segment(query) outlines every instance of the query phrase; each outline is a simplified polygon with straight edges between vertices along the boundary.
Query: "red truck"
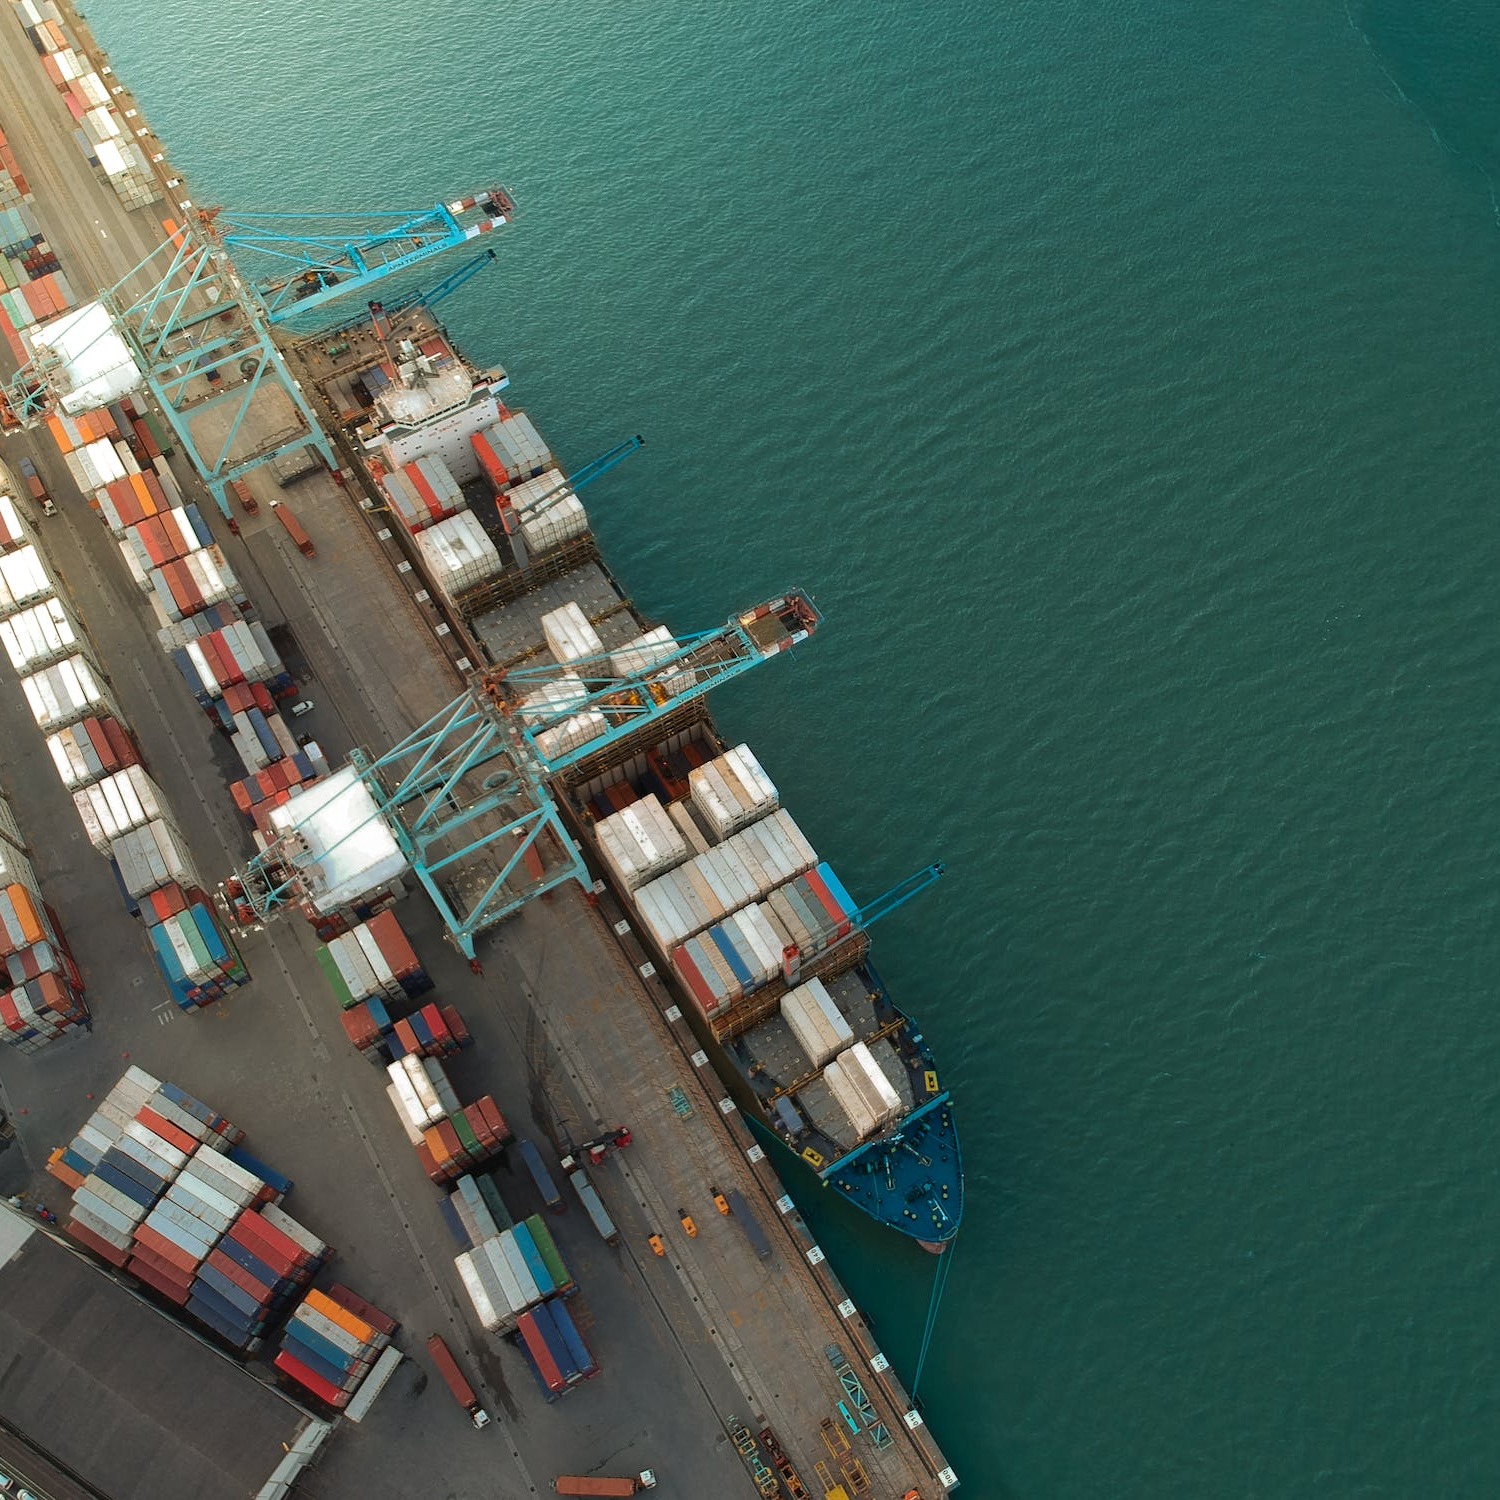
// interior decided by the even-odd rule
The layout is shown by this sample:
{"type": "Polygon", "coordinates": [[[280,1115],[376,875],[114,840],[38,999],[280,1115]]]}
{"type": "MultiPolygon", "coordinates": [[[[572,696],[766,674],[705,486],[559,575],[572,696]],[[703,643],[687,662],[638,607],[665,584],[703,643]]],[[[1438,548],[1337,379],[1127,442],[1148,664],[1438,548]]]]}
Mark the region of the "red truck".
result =
{"type": "Polygon", "coordinates": [[[559,1476],[553,1480],[553,1489],[558,1494],[577,1497],[627,1497],[655,1487],[656,1481],[654,1471],[646,1470],[635,1476],[625,1478],[568,1476],[559,1476]]]}
{"type": "Polygon", "coordinates": [[[280,522],[286,532],[304,555],[311,558],[316,555],[314,545],[307,533],[295,516],[284,504],[273,502],[273,507],[280,522]]]}
{"type": "Polygon", "coordinates": [[[435,1334],[428,1339],[426,1348],[429,1354],[453,1397],[469,1416],[473,1426],[477,1429],[487,1426],[491,1419],[480,1404],[477,1396],[442,1337],[435,1334]]]}

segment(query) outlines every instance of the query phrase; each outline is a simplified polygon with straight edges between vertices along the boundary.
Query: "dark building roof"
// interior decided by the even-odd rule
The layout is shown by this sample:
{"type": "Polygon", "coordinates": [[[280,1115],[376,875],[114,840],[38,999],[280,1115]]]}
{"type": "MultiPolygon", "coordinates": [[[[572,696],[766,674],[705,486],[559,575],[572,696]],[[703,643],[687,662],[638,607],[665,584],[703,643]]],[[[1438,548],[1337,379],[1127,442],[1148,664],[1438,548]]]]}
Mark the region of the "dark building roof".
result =
{"type": "Polygon", "coordinates": [[[308,1419],[297,1406],[194,1337],[186,1328],[134,1296],[87,1259],[0,1207],[0,1422],[112,1500],[217,1500],[256,1495],[308,1419]]]}

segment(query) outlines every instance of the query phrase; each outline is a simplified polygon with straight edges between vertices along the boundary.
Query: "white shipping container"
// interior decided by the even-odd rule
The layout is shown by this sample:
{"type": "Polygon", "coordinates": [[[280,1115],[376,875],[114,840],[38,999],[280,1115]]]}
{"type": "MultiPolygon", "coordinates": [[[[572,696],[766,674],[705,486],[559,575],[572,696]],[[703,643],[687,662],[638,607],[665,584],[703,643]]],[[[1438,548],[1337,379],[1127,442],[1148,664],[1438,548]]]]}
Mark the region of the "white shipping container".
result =
{"type": "MultiPolygon", "coordinates": [[[[386,1091],[409,1142],[415,1147],[422,1144],[424,1140],[423,1130],[415,1124],[397,1085],[393,1082],[387,1086],[386,1091]]],[[[412,1108],[416,1108],[414,1096],[412,1096],[412,1108]]]]}
{"type": "Polygon", "coordinates": [[[133,765],[73,794],[75,804],[95,849],[104,850],[116,839],[165,815],[162,799],[152,780],[139,765],[133,765]]]}
{"type": "Polygon", "coordinates": [[[23,518],[12,496],[8,493],[0,493],[0,545],[13,546],[24,545],[30,536],[30,529],[23,518]]]}
{"type": "Polygon", "coordinates": [[[466,510],[417,532],[415,540],[430,580],[450,600],[497,575],[502,566],[498,551],[475,517],[466,510]]]}
{"type": "Polygon", "coordinates": [[[854,1044],[826,1067],[823,1077],[835,1099],[843,1110],[861,1140],[873,1134],[901,1112],[899,1096],[880,1069],[866,1044],[859,1042],[854,1044]]]}
{"type": "Polygon", "coordinates": [[[58,598],[49,598],[0,621],[0,640],[17,672],[25,674],[75,652],[80,648],[80,634],[66,606],[58,598]]]}
{"type": "Polygon", "coordinates": [[[690,854],[689,845],[653,793],[626,808],[599,821],[595,831],[601,855],[627,890],[635,890],[638,886],[684,861],[690,854]]]}
{"type": "Polygon", "coordinates": [[[586,659],[604,656],[603,643],[582,609],[576,602],[570,602],[560,608],[543,615],[540,622],[544,637],[554,657],[561,665],[568,666],[586,659]]]}
{"type": "Polygon", "coordinates": [[[28,544],[0,557],[0,616],[8,616],[30,604],[53,595],[56,589],[41,556],[34,545],[28,544]]]}
{"type": "Polygon", "coordinates": [[[76,655],[22,679],[22,687],[37,726],[44,730],[59,728],[85,717],[92,711],[111,707],[86,658],[76,655]]]}
{"type": "Polygon", "coordinates": [[[482,1327],[487,1331],[496,1331],[508,1321],[509,1310],[502,1311],[495,1306],[495,1301],[475,1265],[474,1252],[465,1252],[455,1258],[455,1265],[463,1285],[482,1327]]]}
{"type": "Polygon", "coordinates": [[[815,979],[788,992],[781,1000],[781,1014],[814,1067],[821,1067],[854,1041],[852,1028],[840,1012],[820,979],[815,979]]]}
{"type": "Polygon", "coordinates": [[[569,491],[557,497],[543,509],[519,512],[519,534],[530,555],[540,555],[586,533],[590,527],[584,505],[569,491]]]}

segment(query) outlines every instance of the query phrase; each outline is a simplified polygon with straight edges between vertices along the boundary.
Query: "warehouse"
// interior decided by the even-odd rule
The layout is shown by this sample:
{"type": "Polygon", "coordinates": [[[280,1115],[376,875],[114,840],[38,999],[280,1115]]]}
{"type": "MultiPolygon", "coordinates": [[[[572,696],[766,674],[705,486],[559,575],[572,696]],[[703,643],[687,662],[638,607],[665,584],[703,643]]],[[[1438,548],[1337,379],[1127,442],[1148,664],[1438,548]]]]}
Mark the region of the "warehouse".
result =
{"type": "Polygon", "coordinates": [[[22,1473],[41,1485],[59,1469],[72,1484],[48,1483],[53,1494],[101,1494],[112,1500],[200,1500],[212,1496],[271,1496],[284,1492],[270,1482],[298,1463],[286,1451],[315,1452],[329,1427],[141,1301],[86,1260],[8,1208],[0,1207],[0,1427],[11,1440],[4,1447],[22,1473]]]}

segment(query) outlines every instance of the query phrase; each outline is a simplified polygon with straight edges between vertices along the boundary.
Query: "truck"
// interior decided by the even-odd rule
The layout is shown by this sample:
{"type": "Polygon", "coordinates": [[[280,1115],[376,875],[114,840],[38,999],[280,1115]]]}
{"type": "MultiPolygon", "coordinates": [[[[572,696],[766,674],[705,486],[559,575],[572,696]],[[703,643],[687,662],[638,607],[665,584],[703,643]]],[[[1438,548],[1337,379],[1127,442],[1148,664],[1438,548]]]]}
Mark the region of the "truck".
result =
{"type": "Polygon", "coordinates": [[[315,546],[301,524],[287,506],[278,502],[273,502],[273,507],[282,526],[302,554],[310,558],[315,556],[315,546]]]}
{"type": "Polygon", "coordinates": [[[230,486],[243,509],[248,514],[256,514],[258,510],[258,503],[244,480],[236,479],[230,482],[230,486]]]}
{"type": "Polygon", "coordinates": [[[517,1143],[519,1154],[548,1210],[557,1213],[565,1211],[566,1205],[542,1159],[536,1145],[527,1138],[520,1138],[517,1143]]]}
{"type": "Polygon", "coordinates": [[[568,1177],[581,1203],[602,1239],[608,1244],[613,1245],[619,1242],[619,1231],[608,1214],[597,1192],[582,1166],[577,1166],[568,1170],[568,1177]]]}
{"type": "Polygon", "coordinates": [[[627,1497],[655,1487],[656,1479],[653,1470],[645,1470],[634,1476],[619,1478],[599,1476],[583,1476],[561,1475],[553,1479],[553,1489],[558,1494],[576,1497],[627,1497]]]}
{"type": "Polygon", "coordinates": [[[22,458],[19,462],[19,469],[26,483],[29,495],[32,500],[46,516],[56,515],[56,507],[32,460],[28,458],[22,458]]]}
{"type": "Polygon", "coordinates": [[[478,1398],[441,1335],[434,1334],[427,1341],[427,1351],[453,1397],[468,1415],[473,1426],[478,1430],[489,1424],[491,1419],[480,1403],[478,1398]]]}

